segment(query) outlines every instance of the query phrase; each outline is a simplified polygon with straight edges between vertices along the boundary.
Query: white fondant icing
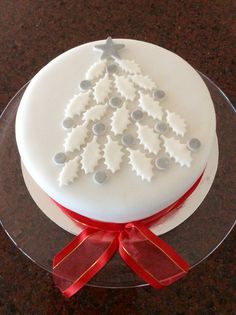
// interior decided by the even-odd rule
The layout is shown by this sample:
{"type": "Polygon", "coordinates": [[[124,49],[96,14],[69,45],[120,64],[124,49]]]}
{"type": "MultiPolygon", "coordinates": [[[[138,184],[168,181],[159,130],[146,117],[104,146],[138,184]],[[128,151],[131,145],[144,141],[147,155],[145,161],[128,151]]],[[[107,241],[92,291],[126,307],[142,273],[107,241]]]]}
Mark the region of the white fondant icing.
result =
{"type": "Polygon", "coordinates": [[[155,84],[147,75],[145,76],[141,74],[136,74],[138,75],[131,75],[130,77],[133,82],[140,87],[143,88],[147,90],[151,90],[155,88],[156,86],[155,84]]]}
{"type": "Polygon", "coordinates": [[[161,142],[158,135],[153,131],[153,128],[147,127],[149,126],[137,124],[138,128],[138,137],[140,141],[140,142],[144,147],[150,153],[158,154],[160,150],[160,144],[161,142]]]}
{"type": "Polygon", "coordinates": [[[71,183],[78,177],[79,162],[79,158],[78,156],[73,159],[74,160],[69,160],[63,167],[60,173],[58,179],[60,187],[61,186],[66,186],[71,183]]]}
{"type": "Polygon", "coordinates": [[[107,74],[97,82],[94,88],[94,96],[97,103],[97,104],[102,103],[104,103],[108,98],[109,94],[111,90],[111,80],[110,80],[108,75],[107,74]]]}
{"type": "Polygon", "coordinates": [[[150,182],[152,177],[153,177],[152,165],[152,159],[147,157],[146,156],[145,154],[137,150],[126,149],[129,151],[129,162],[132,167],[132,168],[136,173],[139,176],[141,176],[142,180],[146,180],[149,182],[150,182]]]}
{"type": "Polygon", "coordinates": [[[93,121],[101,119],[105,114],[108,106],[106,105],[108,104],[98,104],[100,105],[96,105],[88,110],[83,114],[83,118],[81,118],[85,121],[93,121]]]}
{"type": "Polygon", "coordinates": [[[130,122],[129,117],[129,112],[125,105],[121,106],[123,107],[117,109],[113,114],[111,118],[111,129],[115,135],[122,134],[127,128],[130,122]]]}
{"type": "Polygon", "coordinates": [[[176,134],[177,135],[184,136],[184,135],[186,131],[186,125],[184,119],[182,118],[177,114],[173,112],[166,110],[167,116],[166,115],[166,120],[167,122],[176,134]]]}
{"type": "Polygon", "coordinates": [[[120,169],[120,164],[122,160],[124,154],[121,149],[123,149],[122,148],[117,141],[112,140],[110,136],[107,136],[107,141],[105,145],[104,152],[105,166],[106,164],[107,169],[114,173],[120,169]]]}
{"type": "Polygon", "coordinates": [[[65,116],[68,117],[73,117],[74,115],[78,115],[85,110],[88,105],[90,100],[91,92],[89,91],[85,93],[81,93],[77,95],[74,95],[72,99],[69,102],[66,108],[65,112],[65,116]]]}
{"type": "Polygon", "coordinates": [[[95,167],[97,166],[98,162],[101,157],[100,147],[97,141],[97,137],[95,136],[94,136],[91,142],[87,143],[86,147],[84,148],[82,153],[81,154],[81,167],[83,171],[84,169],[85,174],[87,174],[93,172],[95,167]]]}
{"type": "Polygon", "coordinates": [[[72,131],[68,133],[64,143],[65,152],[66,151],[72,152],[77,149],[79,150],[80,148],[85,142],[88,132],[87,126],[87,122],[83,123],[85,124],[79,125],[71,130],[72,131]]]}
{"type": "Polygon", "coordinates": [[[93,63],[90,67],[86,73],[86,79],[89,80],[94,80],[101,76],[105,73],[106,65],[106,60],[100,60],[100,61],[93,63]]]}
{"type": "Polygon", "coordinates": [[[124,71],[130,74],[137,74],[141,72],[141,68],[140,67],[136,62],[132,60],[120,59],[116,59],[116,61],[123,71],[124,71]]]}
{"type": "Polygon", "coordinates": [[[187,149],[186,144],[181,144],[180,141],[173,138],[168,138],[162,135],[161,137],[164,141],[164,145],[166,152],[171,156],[169,157],[174,158],[174,160],[182,166],[185,166],[190,167],[192,159],[191,154],[191,152],[187,149]]]}
{"type": "Polygon", "coordinates": [[[146,94],[144,94],[141,92],[139,92],[139,97],[140,95],[139,102],[139,107],[144,111],[150,116],[155,119],[157,119],[161,120],[163,115],[163,111],[158,101],[153,99],[150,95],[146,94]]]}
{"type": "Polygon", "coordinates": [[[133,101],[135,99],[136,95],[136,90],[133,84],[127,77],[123,76],[114,75],[115,79],[115,86],[118,91],[121,95],[122,96],[127,100],[133,101]]]}

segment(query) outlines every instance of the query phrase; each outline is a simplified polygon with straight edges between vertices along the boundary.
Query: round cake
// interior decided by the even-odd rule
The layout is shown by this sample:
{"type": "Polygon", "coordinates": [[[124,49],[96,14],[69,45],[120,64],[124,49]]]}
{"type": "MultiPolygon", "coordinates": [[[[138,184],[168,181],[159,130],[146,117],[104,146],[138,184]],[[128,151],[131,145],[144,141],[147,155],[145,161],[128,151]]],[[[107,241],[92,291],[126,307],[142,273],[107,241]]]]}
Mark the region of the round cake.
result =
{"type": "Polygon", "coordinates": [[[31,176],[44,192],[58,203],[70,210],[92,219],[100,221],[122,223],[143,219],[153,215],[162,210],[180,198],[198,179],[206,167],[215,135],[215,115],[213,103],[208,90],[200,76],[187,62],[172,52],[153,44],[129,39],[109,39],[85,44],[67,51],[53,60],[39,71],[31,81],[22,98],[16,117],[16,139],[22,162],[31,176]]]}

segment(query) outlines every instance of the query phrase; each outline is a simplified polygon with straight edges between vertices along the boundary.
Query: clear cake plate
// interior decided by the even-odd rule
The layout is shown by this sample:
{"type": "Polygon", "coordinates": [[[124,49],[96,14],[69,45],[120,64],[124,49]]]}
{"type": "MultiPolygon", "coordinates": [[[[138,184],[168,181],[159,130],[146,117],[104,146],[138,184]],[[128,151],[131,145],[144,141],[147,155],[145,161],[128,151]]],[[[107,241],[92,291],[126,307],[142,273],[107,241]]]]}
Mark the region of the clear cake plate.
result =
{"type": "MultiPolygon", "coordinates": [[[[211,176],[205,175],[206,186],[205,193],[211,188],[206,197],[203,193],[200,206],[196,203],[192,212],[185,216],[179,211],[181,220],[170,223],[170,217],[159,223],[157,234],[162,234],[161,238],[173,247],[189,264],[193,268],[211,254],[223,241],[232,229],[235,223],[236,215],[232,197],[235,193],[235,183],[232,175],[236,173],[234,162],[235,148],[235,140],[230,135],[236,134],[236,116],[233,106],[225,94],[207,77],[200,73],[210,92],[215,106],[217,121],[217,136],[220,150],[218,168],[213,184],[209,182],[207,187],[207,181],[211,180],[211,176]]],[[[15,118],[18,106],[28,84],[25,84],[9,103],[0,118],[0,218],[3,228],[14,243],[25,255],[42,268],[51,273],[53,257],[75,237],[76,231],[67,229],[63,225],[63,219],[59,222],[46,211],[41,211],[43,202],[40,206],[40,191],[36,189],[32,192],[26,179],[26,185],[22,174],[21,161],[18,152],[15,139],[15,118]]],[[[143,286],[147,285],[133,273],[117,254],[112,259],[87,285],[99,287],[114,288],[122,288],[143,286]]],[[[218,150],[212,152],[212,157],[209,163],[216,167],[216,163],[218,150]]],[[[212,181],[216,170],[212,170],[212,181]]]]}

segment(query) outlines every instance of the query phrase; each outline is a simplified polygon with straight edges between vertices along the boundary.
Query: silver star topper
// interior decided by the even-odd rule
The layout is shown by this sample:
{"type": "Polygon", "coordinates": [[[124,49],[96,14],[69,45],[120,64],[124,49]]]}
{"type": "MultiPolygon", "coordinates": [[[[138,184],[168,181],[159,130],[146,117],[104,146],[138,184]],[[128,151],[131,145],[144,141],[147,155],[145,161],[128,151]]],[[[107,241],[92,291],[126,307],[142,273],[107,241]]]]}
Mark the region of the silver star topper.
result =
{"type": "Polygon", "coordinates": [[[118,50],[119,50],[125,47],[125,45],[123,44],[116,44],[113,42],[111,37],[109,37],[106,39],[106,43],[104,44],[94,46],[95,49],[103,51],[102,52],[101,59],[110,58],[108,57],[120,58],[119,53],[118,55],[118,50]]]}

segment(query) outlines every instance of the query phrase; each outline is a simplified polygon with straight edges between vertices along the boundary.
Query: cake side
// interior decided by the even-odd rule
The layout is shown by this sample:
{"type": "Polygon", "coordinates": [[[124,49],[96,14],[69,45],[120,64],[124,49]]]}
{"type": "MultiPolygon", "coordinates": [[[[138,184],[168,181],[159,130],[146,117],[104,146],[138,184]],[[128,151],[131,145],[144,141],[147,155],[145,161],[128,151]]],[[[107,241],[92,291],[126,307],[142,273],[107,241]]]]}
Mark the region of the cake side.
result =
{"type": "MultiPolygon", "coordinates": [[[[130,151],[121,149],[124,152],[120,167],[114,175],[108,172],[108,180],[101,185],[94,184],[93,173],[85,174],[83,164],[79,171],[79,177],[70,185],[63,186],[58,185],[58,176],[61,168],[52,161],[56,153],[64,151],[66,132],[60,125],[65,115],[65,109],[72,95],[78,94],[78,84],[85,79],[85,75],[90,67],[99,60],[99,53],[92,48],[97,45],[104,44],[104,41],[94,42],[77,47],[59,56],[41,70],[32,80],[23,97],[17,114],[16,125],[16,138],[21,157],[25,166],[33,178],[48,195],[64,206],[83,215],[99,220],[111,222],[125,222],[145,218],[159,211],[179,198],[194,182],[199,177],[206,165],[215,133],[215,119],[214,108],[208,91],[204,83],[196,71],[180,57],[164,49],[154,45],[138,41],[117,39],[115,43],[124,43],[125,47],[120,52],[121,60],[131,60],[141,67],[144,74],[148,75],[166,94],[166,98],[161,105],[170,113],[176,113],[183,118],[187,125],[186,133],[181,138],[181,142],[186,144],[191,138],[200,139],[201,146],[197,152],[191,153],[192,158],[190,167],[182,166],[170,157],[171,165],[166,171],[155,168],[152,157],[152,177],[150,181],[139,178],[130,163],[130,151]]],[[[106,160],[103,155],[100,165],[95,165],[95,171],[106,170],[106,160]]],[[[159,156],[170,156],[165,151],[164,138],[161,139],[159,156]]],[[[142,139],[136,121],[134,133],[139,146],[142,139]]],[[[146,114],[145,125],[151,126],[153,118],[146,114]]],[[[148,147],[144,147],[142,153],[147,156],[156,152],[148,152],[148,147]]],[[[99,143],[103,151],[106,144],[106,137],[99,143]]],[[[91,141],[90,137],[82,148],[78,155],[80,158],[85,146],[91,141]]],[[[104,120],[105,125],[112,125],[110,118],[104,120]]],[[[114,139],[114,132],[109,130],[110,136],[114,139]]],[[[163,137],[169,138],[170,134],[166,133],[163,137]]],[[[176,140],[179,136],[175,134],[172,138],[176,140]]],[[[181,124],[177,124],[177,128],[181,129],[181,124]]],[[[131,128],[132,133],[132,122],[130,122],[131,128]]],[[[118,145],[122,147],[122,142],[118,145]]],[[[140,83],[136,83],[135,87],[140,83]]]]}

